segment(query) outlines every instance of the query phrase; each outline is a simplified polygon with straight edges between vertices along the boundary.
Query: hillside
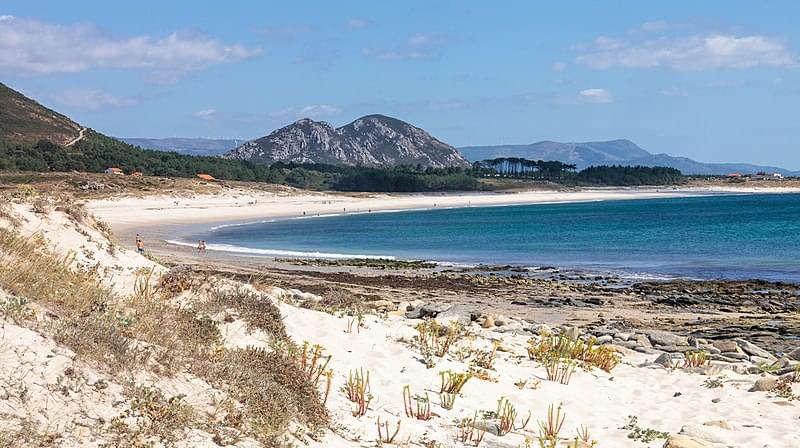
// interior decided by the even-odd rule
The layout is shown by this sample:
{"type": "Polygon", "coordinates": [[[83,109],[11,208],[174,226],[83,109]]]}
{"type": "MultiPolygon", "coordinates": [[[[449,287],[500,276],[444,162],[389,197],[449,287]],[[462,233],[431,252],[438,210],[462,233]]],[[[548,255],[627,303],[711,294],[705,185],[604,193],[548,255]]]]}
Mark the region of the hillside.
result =
{"type": "Polygon", "coordinates": [[[44,106],[1,83],[0,84],[0,141],[15,143],[34,143],[40,140],[45,139],[55,143],[64,145],[72,141],[80,135],[81,126],[69,118],[44,106]]]}
{"type": "Polygon", "coordinates": [[[435,138],[425,131],[400,120],[382,115],[368,115],[336,129],[327,123],[304,118],[277,130],[266,136],[244,144],[224,156],[231,159],[247,160],[258,163],[288,162],[301,163],[321,163],[339,165],[383,167],[402,165],[421,165],[427,167],[468,167],[468,163],[455,148],[435,138]]]}
{"type": "Polygon", "coordinates": [[[119,137],[118,139],[124,142],[146,149],[177,152],[183,154],[198,156],[213,156],[225,153],[234,149],[246,141],[242,139],[216,139],[194,138],[180,138],[176,137],[166,138],[139,138],[119,137]]]}
{"type": "Polygon", "coordinates": [[[601,142],[567,143],[544,141],[526,145],[475,146],[458,148],[469,161],[475,161],[505,157],[517,157],[533,160],[555,160],[576,165],[579,170],[590,166],[603,165],[659,166],[674,168],[687,175],[711,174],[722,175],[734,172],[753,173],[761,171],[776,172],[786,175],[796,175],[800,173],[776,167],[737,163],[705,163],[682,157],[676,157],[665,154],[652,154],[629,140],[622,139],[601,142]]]}

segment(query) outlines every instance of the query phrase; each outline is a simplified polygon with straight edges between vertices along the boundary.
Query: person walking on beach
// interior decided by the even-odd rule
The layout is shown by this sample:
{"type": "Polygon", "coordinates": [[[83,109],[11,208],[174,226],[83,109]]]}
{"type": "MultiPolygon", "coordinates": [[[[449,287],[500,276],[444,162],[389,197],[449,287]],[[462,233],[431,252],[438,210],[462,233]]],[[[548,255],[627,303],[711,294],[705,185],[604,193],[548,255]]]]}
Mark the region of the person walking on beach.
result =
{"type": "Polygon", "coordinates": [[[201,253],[206,253],[206,242],[205,240],[201,240],[200,243],[200,249],[201,253]]]}
{"type": "Polygon", "coordinates": [[[142,238],[141,237],[137,237],[136,245],[137,251],[140,254],[144,254],[145,250],[144,249],[144,243],[142,238]]]}
{"type": "Polygon", "coordinates": [[[202,240],[198,240],[198,243],[197,248],[198,252],[202,252],[202,240]]]}

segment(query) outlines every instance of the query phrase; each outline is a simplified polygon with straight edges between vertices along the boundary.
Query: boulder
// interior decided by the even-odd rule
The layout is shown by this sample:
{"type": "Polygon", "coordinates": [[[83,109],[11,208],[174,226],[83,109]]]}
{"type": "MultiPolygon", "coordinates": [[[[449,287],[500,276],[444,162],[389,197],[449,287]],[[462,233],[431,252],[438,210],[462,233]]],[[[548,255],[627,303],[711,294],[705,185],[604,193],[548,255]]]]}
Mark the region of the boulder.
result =
{"type": "Polygon", "coordinates": [[[663,353],[655,359],[652,364],[662,365],[661,366],[669,368],[673,367],[680,362],[684,360],[683,354],[673,353],[663,353]]]}
{"type": "Polygon", "coordinates": [[[462,325],[469,325],[471,322],[471,314],[465,306],[461,305],[454,305],[445,311],[439,312],[434,319],[441,325],[448,325],[453,322],[457,322],[462,325]]]}
{"type": "Polygon", "coordinates": [[[776,357],[767,351],[743,339],[735,339],[736,342],[743,351],[749,355],[756,356],[763,358],[775,360],[777,359],[776,357]]]}
{"type": "Polygon", "coordinates": [[[774,376],[767,376],[765,377],[759,378],[749,390],[749,392],[770,391],[776,388],[779,382],[779,378],[774,376]]]}
{"type": "Polygon", "coordinates": [[[687,337],[681,336],[662,330],[651,330],[646,333],[653,346],[689,346],[688,339],[687,337]]]}
{"type": "Polygon", "coordinates": [[[604,335],[597,338],[596,341],[597,344],[609,344],[613,341],[613,337],[610,335],[604,335]]]}
{"type": "Polygon", "coordinates": [[[749,356],[747,354],[740,352],[722,352],[720,355],[727,358],[738,360],[749,360],[749,356]]]}
{"type": "Polygon", "coordinates": [[[501,327],[495,327],[493,330],[500,333],[516,332],[520,332],[524,331],[524,327],[522,323],[518,321],[513,320],[508,322],[501,327]]]}
{"type": "Polygon", "coordinates": [[[494,326],[496,322],[494,316],[492,315],[485,315],[483,319],[482,324],[481,324],[483,328],[490,328],[494,326]]]}
{"type": "Polygon", "coordinates": [[[379,310],[386,311],[392,309],[396,309],[394,303],[388,300],[382,299],[366,302],[367,306],[375,310],[379,310]]]}
{"type": "Polygon", "coordinates": [[[628,341],[631,339],[632,335],[631,333],[619,332],[613,335],[614,338],[623,341],[628,341]]]}
{"type": "Polygon", "coordinates": [[[669,436],[662,448],[714,448],[711,443],[704,440],[679,434],[674,434],[669,436]]]}
{"type": "Polygon", "coordinates": [[[647,349],[653,348],[649,338],[646,335],[642,334],[636,334],[634,338],[635,342],[641,347],[647,349]]]}
{"type": "Polygon", "coordinates": [[[787,357],[793,360],[800,361],[800,347],[794,349],[786,354],[787,357]]]}
{"type": "Polygon", "coordinates": [[[718,349],[720,353],[725,352],[729,353],[732,352],[740,352],[739,346],[735,341],[729,340],[722,341],[716,341],[711,344],[718,349]]]}

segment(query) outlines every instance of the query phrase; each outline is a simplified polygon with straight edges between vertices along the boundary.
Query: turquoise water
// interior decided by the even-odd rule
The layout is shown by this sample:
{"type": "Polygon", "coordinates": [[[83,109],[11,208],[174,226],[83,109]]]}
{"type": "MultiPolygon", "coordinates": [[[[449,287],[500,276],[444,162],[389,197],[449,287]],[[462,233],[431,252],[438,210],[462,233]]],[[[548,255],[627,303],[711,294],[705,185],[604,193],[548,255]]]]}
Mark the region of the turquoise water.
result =
{"type": "Polygon", "coordinates": [[[288,220],[222,227],[205,233],[187,236],[188,241],[207,239],[210,250],[225,250],[242,253],[283,256],[381,256],[471,264],[509,264],[525,266],[556,266],[596,272],[611,272],[625,275],[706,278],[756,278],[800,282],[800,194],[716,196],[543,205],[469,208],[363,214],[288,220]]]}

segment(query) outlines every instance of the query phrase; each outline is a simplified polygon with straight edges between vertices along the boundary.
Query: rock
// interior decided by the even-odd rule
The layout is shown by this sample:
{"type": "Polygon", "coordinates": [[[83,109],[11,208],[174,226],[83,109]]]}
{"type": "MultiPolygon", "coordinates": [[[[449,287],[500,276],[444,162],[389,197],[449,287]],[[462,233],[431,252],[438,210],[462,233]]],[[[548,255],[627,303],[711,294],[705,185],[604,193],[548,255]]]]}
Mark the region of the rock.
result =
{"type": "Polygon", "coordinates": [[[303,292],[299,290],[295,289],[291,289],[287,291],[290,293],[293,300],[299,302],[303,303],[308,302],[312,302],[316,303],[322,300],[320,296],[310,293],[303,292]]]}
{"type": "Polygon", "coordinates": [[[748,392],[771,391],[777,387],[779,382],[779,378],[774,376],[768,376],[757,379],[753,387],[748,392]]]}
{"type": "Polygon", "coordinates": [[[388,300],[382,299],[368,302],[365,303],[371,308],[377,310],[382,310],[386,311],[387,310],[396,308],[393,302],[388,300]]]}
{"type": "Polygon", "coordinates": [[[656,346],[655,348],[662,351],[672,353],[680,353],[682,354],[688,351],[694,351],[695,349],[694,347],[686,345],[682,346],[675,346],[672,345],[668,346],[656,346]]]}
{"type": "Polygon", "coordinates": [[[461,305],[455,305],[444,311],[440,312],[436,315],[435,320],[442,325],[448,325],[452,322],[457,322],[462,325],[469,325],[471,322],[471,314],[465,306],[461,305]]]}
{"type": "Polygon", "coordinates": [[[651,343],[655,346],[689,346],[688,338],[665,331],[661,330],[651,330],[646,333],[651,343]]]}
{"type": "Polygon", "coordinates": [[[488,421],[482,420],[475,423],[475,428],[479,431],[484,431],[488,433],[492,434],[498,437],[500,433],[500,429],[497,423],[488,421]]]}
{"type": "Polygon", "coordinates": [[[740,352],[722,352],[720,355],[727,358],[738,360],[749,360],[749,356],[747,354],[740,352]]]}
{"type": "Polygon", "coordinates": [[[663,353],[657,357],[653,364],[661,365],[661,366],[669,368],[674,367],[676,364],[684,359],[684,357],[682,354],[672,353],[663,353]]]}
{"type": "Polygon", "coordinates": [[[490,315],[486,315],[483,320],[482,324],[482,328],[490,328],[494,326],[495,324],[495,320],[494,316],[490,315]]]}
{"type": "Polygon", "coordinates": [[[604,335],[597,338],[596,341],[597,344],[609,344],[613,341],[613,337],[610,335],[604,335]]]}
{"type": "Polygon", "coordinates": [[[629,333],[619,332],[613,335],[614,338],[623,341],[629,341],[633,334],[629,333]]]}
{"type": "Polygon", "coordinates": [[[711,344],[718,349],[720,353],[725,352],[740,352],[739,346],[735,341],[729,340],[723,341],[716,341],[711,344]]]}
{"type": "Polygon", "coordinates": [[[444,303],[427,303],[418,308],[421,309],[425,316],[430,316],[434,317],[441,313],[442,313],[450,309],[452,305],[444,303]]]}
{"type": "Polygon", "coordinates": [[[564,335],[571,341],[576,341],[580,335],[580,331],[577,327],[571,326],[569,326],[564,329],[564,335]]]}
{"type": "Polygon", "coordinates": [[[636,334],[635,336],[635,340],[638,345],[643,348],[648,349],[652,348],[652,344],[647,336],[643,334],[636,334]]]}
{"type": "Polygon", "coordinates": [[[539,335],[548,335],[552,334],[552,330],[551,327],[546,324],[533,324],[529,329],[530,332],[539,335]]]}
{"type": "Polygon", "coordinates": [[[800,361],[800,347],[798,347],[791,351],[786,354],[787,357],[793,360],[795,360],[800,361]]]}
{"type": "Polygon", "coordinates": [[[750,362],[757,365],[768,365],[772,363],[769,359],[760,357],[758,356],[750,356],[749,359],[750,362]]]}
{"type": "Polygon", "coordinates": [[[788,383],[796,382],[800,382],[800,373],[799,373],[795,371],[791,371],[780,375],[779,380],[780,381],[788,383]]]}
{"type": "Polygon", "coordinates": [[[710,354],[720,354],[721,350],[714,346],[710,344],[700,344],[699,348],[704,351],[710,354]]]}
{"type": "Polygon", "coordinates": [[[736,363],[740,360],[737,359],[728,357],[721,354],[710,354],[709,357],[710,360],[728,363],[736,363]]]}
{"type": "Polygon", "coordinates": [[[762,358],[770,359],[775,360],[775,356],[763,349],[743,339],[735,339],[736,342],[743,351],[749,355],[758,356],[762,358]]]}
{"type": "Polygon", "coordinates": [[[712,444],[704,440],[679,434],[674,434],[669,436],[662,448],[713,448],[712,444]]]}
{"type": "Polygon", "coordinates": [[[501,327],[495,327],[493,330],[500,333],[515,332],[521,332],[525,329],[522,323],[518,321],[510,321],[505,325],[501,327]]]}
{"type": "Polygon", "coordinates": [[[722,401],[721,398],[715,398],[711,400],[713,404],[714,403],[720,403],[722,401]]]}
{"type": "Polygon", "coordinates": [[[409,319],[421,319],[425,316],[423,310],[420,308],[416,308],[412,310],[405,313],[405,317],[409,319]]]}
{"type": "Polygon", "coordinates": [[[508,319],[502,316],[497,316],[494,320],[494,326],[502,327],[508,324],[508,319]]]}
{"type": "Polygon", "coordinates": [[[413,310],[414,308],[410,302],[406,301],[403,301],[398,304],[396,311],[402,312],[404,313],[413,310]]]}

